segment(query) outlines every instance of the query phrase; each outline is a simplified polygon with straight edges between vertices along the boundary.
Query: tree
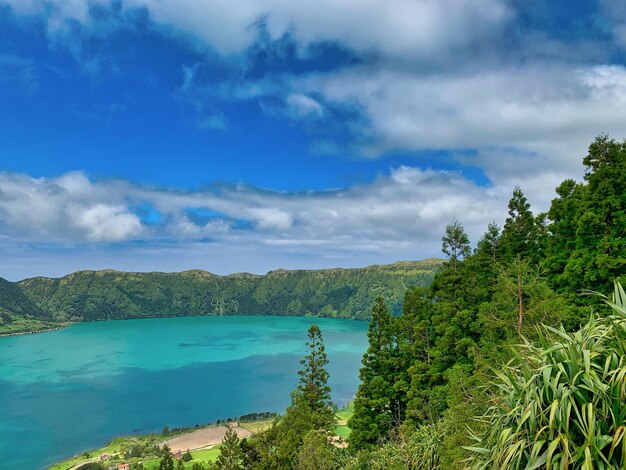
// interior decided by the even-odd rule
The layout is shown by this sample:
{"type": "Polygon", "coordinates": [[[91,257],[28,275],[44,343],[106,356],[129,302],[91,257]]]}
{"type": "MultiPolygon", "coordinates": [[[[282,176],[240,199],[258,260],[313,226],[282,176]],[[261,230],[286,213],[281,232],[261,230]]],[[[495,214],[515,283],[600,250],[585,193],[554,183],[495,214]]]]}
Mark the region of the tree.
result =
{"type": "Polygon", "coordinates": [[[170,448],[166,445],[163,445],[161,452],[161,458],[159,464],[158,470],[174,470],[174,460],[172,456],[170,448]]]}
{"type": "Polygon", "coordinates": [[[406,324],[407,334],[410,339],[406,342],[407,370],[408,378],[410,385],[407,390],[406,426],[413,427],[424,420],[433,419],[434,414],[429,405],[428,392],[432,384],[431,367],[433,362],[432,349],[435,344],[436,336],[432,319],[434,307],[432,300],[428,295],[428,291],[424,288],[414,288],[407,291],[403,305],[403,314],[400,320],[402,324],[406,324]]]}
{"type": "Polygon", "coordinates": [[[225,434],[220,447],[220,453],[216,461],[217,468],[225,470],[236,470],[243,469],[241,464],[243,455],[240,448],[238,435],[232,428],[228,428],[225,434]]]}
{"type": "Polygon", "coordinates": [[[308,340],[306,344],[309,349],[308,354],[300,362],[303,369],[299,370],[298,374],[300,378],[297,390],[301,394],[302,398],[306,403],[316,420],[314,424],[314,429],[328,429],[334,422],[334,414],[330,394],[331,389],[328,385],[328,381],[329,375],[326,369],[328,362],[321,332],[317,325],[312,324],[308,331],[308,340]]]}
{"type": "Polygon", "coordinates": [[[535,261],[539,261],[537,230],[535,223],[535,219],[530,209],[530,205],[520,187],[515,186],[512,197],[508,204],[508,212],[509,216],[506,220],[502,233],[501,242],[504,251],[508,259],[513,259],[519,255],[523,258],[535,261]]]}
{"type": "Polygon", "coordinates": [[[185,470],[185,466],[182,460],[177,460],[176,466],[176,470],[185,470]]]}
{"type": "Polygon", "coordinates": [[[442,251],[448,258],[454,268],[456,268],[458,261],[470,254],[469,239],[462,225],[458,220],[454,219],[451,223],[446,226],[445,234],[442,238],[442,251]]]}
{"type": "Polygon", "coordinates": [[[313,324],[309,329],[307,343],[308,353],[301,362],[302,368],[298,373],[300,378],[298,386],[292,393],[291,402],[282,419],[263,435],[260,449],[264,465],[274,469],[287,469],[291,468],[303,443],[304,438],[310,431],[315,430],[329,432],[334,429],[336,421],[330,397],[330,388],[328,384],[328,373],[325,368],[328,363],[321,332],[318,326],[313,324]]]}
{"type": "Polygon", "coordinates": [[[258,439],[254,440],[249,440],[248,438],[244,438],[240,440],[240,447],[242,454],[242,466],[246,469],[253,468],[255,464],[261,460],[261,453],[258,448],[258,439]]]}
{"type": "Polygon", "coordinates": [[[339,468],[335,447],[329,443],[329,433],[319,430],[311,430],[305,437],[302,445],[298,453],[295,468],[298,470],[333,470],[339,468]]]}
{"type": "Polygon", "coordinates": [[[500,227],[495,222],[491,222],[488,226],[487,230],[483,236],[479,241],[477,245],[476,253],[490,259],[493,263],[497,262],[500,257],[500,227]]]}
{"type": "Polygon", "coordinates": [[[566,290],[567,282],[563,275],[566,266],[576,247],[577,220],[583,203],[585,190],[584,186],[571,179],[567,179],[556,188],[557,198],[553,199],[547,215],[549,222],[548,229],[549,233],[546,246],[546,256],[542,263],[550,278],[552,286],[562,291],[566,290]]]}
{"type": "Polygon", "coordinates": [[[369,324],[368,333],[369,346],[362,360],[363,366],[360,371],[361,384],[359,386],[354,403],[354,413],[348,423],[351,430],[349,441],[350,448],[355,450],[373,447],[379,440],[387,436],[394,425],[400,425],[394,421],[394,413],[391,406],[394,393],[392,373],[390,358],[393,353],[394,341],[393,320],[382,298],[378,296],[372,310],[372,317],[369,324]]]}
{"type": "Polygon", "coordinates": [[[612,282],[624,274],[626,267],[626,188],[626,142],[619,143],[605,135],[601,135],[591,144],[588,154],[583,161],[587,168],[583,201],[576,216],[576,246],[568,261],[565,270],[565,276],[571,289],[578,290],[585,288],[602,292],[610,289],[612,282]]]}

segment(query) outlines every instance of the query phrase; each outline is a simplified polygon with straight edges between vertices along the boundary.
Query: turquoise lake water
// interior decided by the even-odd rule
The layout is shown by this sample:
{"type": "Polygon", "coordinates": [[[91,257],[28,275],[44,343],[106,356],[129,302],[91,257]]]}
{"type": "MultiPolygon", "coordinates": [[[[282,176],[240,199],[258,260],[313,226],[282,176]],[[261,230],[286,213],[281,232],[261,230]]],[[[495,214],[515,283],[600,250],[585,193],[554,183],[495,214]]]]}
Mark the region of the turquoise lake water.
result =
{"type": "Polygon", "coordinates": [[[163,426],[176,427],[199,424],[252,412],[283,411],[297,382],[298,363],[306,352],[306,331],[311,323],[316,322],[322,330],[330,362],[329,369],[333,400],[340,406],[351,400],[356,391],[361,357],[367,346],[367,322],[299,317],[257,316],[197,317],[116,321],[78,324],[59,331],[30,335],[0,338],[0,460],[2,467],[21,470],[40,469],[84,450],[101,446],[116,435],[148,433],[161,430],[163,426]]]}

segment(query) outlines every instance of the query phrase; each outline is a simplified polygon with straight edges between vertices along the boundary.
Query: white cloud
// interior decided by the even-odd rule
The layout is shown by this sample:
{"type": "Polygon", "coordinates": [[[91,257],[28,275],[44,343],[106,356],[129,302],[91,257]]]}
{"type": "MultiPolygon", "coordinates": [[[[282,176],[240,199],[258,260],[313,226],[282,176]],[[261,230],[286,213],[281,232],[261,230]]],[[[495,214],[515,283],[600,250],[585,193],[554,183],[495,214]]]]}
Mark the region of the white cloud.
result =
{"type": "Polygon", "coordinates": [[[587,147],[597,134],[604,131],[616,136],[623,135],[626,118],[626,68],[622,66],[568,66],[555,64],[536,63],[495,69],[476,70],[430,74],[421,74],[411,71],[358,67],[338,72],[313,75],[292,81],[293,88],[304,93],[316,93],[331,105],[359,106],[367,122],[356,142],[359,151],[376,157],[392,151],[417,151],[435,149],[458,151],[476,149],[477,157],[460,156],[458,160],[467,165],[482,168],[495,185],[509,185],[513,179],[523,183],[533,177],[550,175],[557,180],[579,176],[581,172],[580,161],[587,147]]]}
{"type": "Polygon", "coordinates": [[[259,208],[251,208],[247,210],[252,219],[256,221],[258,228],[266,230],[276,230],[283,231],[289,229],[291,226],[293,221],[291,215],[280,209],[272,207],[263,207],[259,208]]]}
{"type": "MultiPolygon", "coordinates": [[[[235,3],[226,0],[122,0],[123,8],[146,8],[156,22],[175,27],[198,38],[223,54],[240,53],[256,41],[257,35],[254,25],[261,21],[265,22],[270,36],[275,39],[291,32],[302,46],[321,41],[338,41],[350,48],[360,51],[378,51],[386,54],[407,57],[436,58],[453,50],[466,49],[501,32],[513,15],[505,0],[388,0],[384,2],[377,0],[320,0],[316,1],[268,0],[239,0],[235,3]]],[[[46,13],[51,30],[59,29],[66,18],[89,24],[89,4],[113,4],[111,0],[0,0],[10,5],[20,14],[46,13]]]]}
{"type": "Polygon", "coordinates": [[[130,212],[125,207],[102,204],[96,204],[90,207],[86,207],[79,205],[72,205],[68,206],[68,214],[72,225],[84,231],[87,237],[90,241],[101,242],[112,242],[125,241],[139,236],[141,232],[141,223],[138,217],[130,212]]]}
{"type": "MultiPolygon", "coordinates": [[[[109,244],[136,240],[142,243],[133,249],[122,243],[129,250],[174,250],[193,267],[200,260],[190,256],[185,250],[212,252],[211,261],[224,266],[233,249],[257,253],[254,265],[270,269],[279,266],[292,266],[298,258],[305,266],[317,266],[341,261],[350,265],[436,255],[445,224],[454,217],[461,219],[475,241],[493,218],[504,218],[507,195],[496,188],[480,187],[456,173],[400,167],[370,183],[339,190],[290,193],[259,190],[244,186],[224,187],[218,191],[175,191],[140,186],[123,180],[91,181],[82,173],[71,173],[55,178],[32,178],[26,175],[5,173],[0,175],[0,236],[4,247],[23,246],[32,255],[40,245],[48,250],[71,243],[78,253],[94,242],[109,244]],[[161,223],[142,224],[134,208],[147,203],[161,214],[161,223]],[[203,223],[191,220],[187,214],[190,209],[211,211],[220,214],[203,223]]],[[[14,257],[24,256],[18,249],[14,257]]]]}
{"type": "Polygon", "coordinates": [[[157,22],[174,26],[194,35],[224,54],[241,52],[256,40],[256,32],[253,25],[261,20],[265,21],[272,38],[279,38],[289,32],[304,46],[319,41],[339,41],[352,49],[364,51],[374,50],[388,54],[415,57],[432,57],[456,49],[464,49],[499,32],[513,14],[503,0],[476,0],[469,2],[458,0],[389,0],[383,3],[377,0],[311,1],[271,0],[240,0],[235,4],[226,0],[187,0],[181,8],[181,2],[174,0],[125,0],[124,5],[128,7],[146,7],[157,22]]]}
{"type": "Polygon", "coordinates": [[[308,77],[294,84],[296,88],[319,93],[328,101],[338,103],[357,103],[363,110],[370,123],[369,136],[372,142],[369,152],[380,153],[391,150],[406,149],[418,150],[434,148],[458,149],[506,146],[532,147],[541,141],[574,138],[579,142],[588,142],[602,129],[619,132],[626,117],[626,68],[619,66],[582,67],[577,68],[536,64],[492,70],[466,71],[454,74],[421,75],[408,72],[360,68],[308,77]]]}

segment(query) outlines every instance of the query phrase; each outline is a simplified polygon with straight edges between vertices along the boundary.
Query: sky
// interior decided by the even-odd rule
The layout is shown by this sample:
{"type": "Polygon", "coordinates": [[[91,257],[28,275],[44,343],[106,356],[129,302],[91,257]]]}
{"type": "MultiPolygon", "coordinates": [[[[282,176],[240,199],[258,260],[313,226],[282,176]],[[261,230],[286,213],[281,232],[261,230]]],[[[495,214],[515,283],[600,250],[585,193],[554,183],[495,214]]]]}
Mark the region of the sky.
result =
{"type": "Polygon", "coordinates": [[[0,276],[13,280],[37,275],[60,276],[76,270],[109,268],[134,271],[178,271],[196,268],[222,274],[243,271],[261,273],[274,269],[349,267],[439,256],[444,225],[456,218],[464,225],[474,245],[491,221],[504,224],[507,202],[516,184],[521,186],[536,212],[545,211],[562,179],[583,177],[582,159],[595,136],[604,132],[621,141],[626,135],[626,2],[619,0],[183,0],[0,0],[0,276]]]}

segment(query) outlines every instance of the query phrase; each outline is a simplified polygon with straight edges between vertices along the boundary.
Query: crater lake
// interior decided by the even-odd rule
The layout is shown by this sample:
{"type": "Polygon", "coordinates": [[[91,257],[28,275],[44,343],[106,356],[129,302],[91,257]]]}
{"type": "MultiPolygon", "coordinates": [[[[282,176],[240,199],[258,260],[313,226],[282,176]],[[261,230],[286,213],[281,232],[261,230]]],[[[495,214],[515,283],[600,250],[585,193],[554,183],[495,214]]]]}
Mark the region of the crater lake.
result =
{"type": "Polygon", "coordinates": [[[85,450],[102,446],[114,436],[158,432],[166,425],[171,428],[195,425],[253,412],[274,411],[283,412],[298,381],[299,362],[306,353],[306,332],[311,323],[317,323],[322,331],[330,363],[328,367],[333,401],[341,407],[352,399],[358,386],[358,372],[367,344],[367,323],[361,321],[289,316],[205,316],[80,323],[59,331],[0,338],[0,460],[3,468],[40,469],[85,450]]]}

